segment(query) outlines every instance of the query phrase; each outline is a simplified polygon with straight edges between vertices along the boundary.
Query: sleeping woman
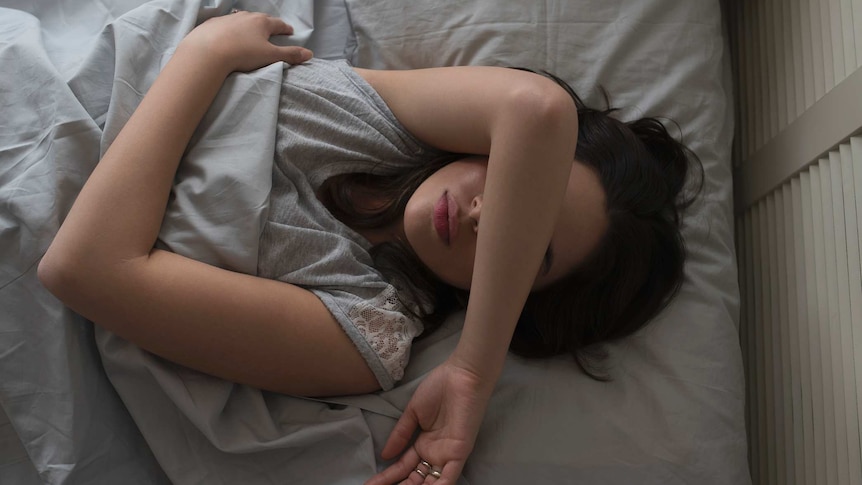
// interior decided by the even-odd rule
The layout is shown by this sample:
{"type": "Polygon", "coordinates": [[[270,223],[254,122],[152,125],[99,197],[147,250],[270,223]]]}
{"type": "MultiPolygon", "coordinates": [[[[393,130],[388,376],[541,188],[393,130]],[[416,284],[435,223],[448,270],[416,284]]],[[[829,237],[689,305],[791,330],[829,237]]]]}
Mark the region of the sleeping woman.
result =
{"type": "Polygon", "coordinates": [[[598,345],[633,333],[657,314],[680,287],[685,252],[679,229],[680,210],[692,199],[682,197],[692,155],[653,118],[623,124],[602,111],[586,108],[568,86],[551,76],[507,68],[459,67],[403,71],[354,70],[344,62],[316,61],[305,48],[274,46],[268,38],[293,32],[283,21],[261,14],[239,12],[204,22],[183,41],[88,180],[38,269],[41,282],[67,305],[93,322],[159,356],[228,380],[286,394],[316,396],[364,393],[391,388],[403,375],[413,337],[431,332],[449,312],[466,306],[465,323],[456,349],[417,389],[383,450],[383,459],[400,458],[367,483],[455,483],[470,452],[508,351],[531,357],[571,354],[585,373],[604,379],[594,355],[598,345]],[[252,71],[280,60],[292,65],[285,72],[269,220],[261,236],[261,245],[283,249],[261,255],[258,276],[236,273],[154,248],[180,159],[197,127],[229,73],[252,71]]]}

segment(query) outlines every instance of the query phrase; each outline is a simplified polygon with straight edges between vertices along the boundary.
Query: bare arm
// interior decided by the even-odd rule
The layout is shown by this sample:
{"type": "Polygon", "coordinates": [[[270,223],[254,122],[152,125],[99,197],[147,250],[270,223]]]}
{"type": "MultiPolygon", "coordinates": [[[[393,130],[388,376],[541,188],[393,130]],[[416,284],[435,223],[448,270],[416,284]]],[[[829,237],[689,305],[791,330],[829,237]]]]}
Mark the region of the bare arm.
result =
{"type": "Polygon", "coordinates": [[[573,161],[578,129],[576,108],[568,94],[553,81],[529,72],[496,67],[458,67],[403,71],[381,71],[357,70],[380,94],[407,129],[426,143],[448,151],[489,155],[489,165],[484,196],[484,203],[468,311],[464,330],[453,357],[493,384],[501,371],[507,349],[519,315],[536,275],[556,221],[573,161]]]}
{"type": "Polygon", "coordinates": [[[74,310],[111,331],[167,359],[237,382],[286,393],[309,395],[357,393],[375,390],[379,385],[356,349],[321,302],[310,292],[288,284],[225,271],[174,254],[153,249],[179,160],[194,130],[230,71],[254,69],[280,60],[297,63],[307,60],[299,48],[279,48],[268,42],[269,36],[293,31],[285,23],[265,16],[242,13],[206,22],[185,39],[88,180],[39,267],[39,275],[45,286],[74,310]]]}
{"type": "Polygon", "coordinates": [[[422,141],[448,151],[489,155],[482,213],[466,319],[458,345],[450,358],[428,375],[413,396],[385,445],[382,458],[392,458],[403,452],[400,459],[366,483],[380,485],[411,477],[415,483],[426,461],[441,473],[438,485],[454,485],[474,445],[490,396],[500,375],[517,320],[539,270],[543,253],[552,235],[571,170],[577,139],[577,111],[571,98],[556,83],[537,75],[515,70],[485,67],[465,67],[408,71],[358,71],[375,87],[402,123],[422,141]],[[413,445],[407,449],[417,425],[422,430],[413,445]]]}

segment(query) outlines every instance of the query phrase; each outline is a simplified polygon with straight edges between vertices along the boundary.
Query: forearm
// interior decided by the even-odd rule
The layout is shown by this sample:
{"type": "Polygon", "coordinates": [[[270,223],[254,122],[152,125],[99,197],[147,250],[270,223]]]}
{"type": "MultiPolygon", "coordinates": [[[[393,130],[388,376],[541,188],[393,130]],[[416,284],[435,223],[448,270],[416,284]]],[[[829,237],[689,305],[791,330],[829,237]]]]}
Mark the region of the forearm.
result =
{"type": "Polygon", "coordinates": [[[573,161],[577,130],[577,112],[571,100],[554,98],[552,102],[532,108],[514,106],[517,114],[502,118],[499,125],[494,126],[477,249],[469,303],[464,328],[453,358],[489,381],[495,382],[502,369],[509,344],[523,306],[535,280],[559,213],[573,161]]]}
{"type": "Polygon", "coordinates": [[[151,251],[158,234],[178,164],[190,138],[218,91],[227,73],[212,60],[180,45],[175,54],[158,77],[136,110],[105,154],[79,195],[46,256],[71,260],[90,268],[147,256],[151,251]]]}

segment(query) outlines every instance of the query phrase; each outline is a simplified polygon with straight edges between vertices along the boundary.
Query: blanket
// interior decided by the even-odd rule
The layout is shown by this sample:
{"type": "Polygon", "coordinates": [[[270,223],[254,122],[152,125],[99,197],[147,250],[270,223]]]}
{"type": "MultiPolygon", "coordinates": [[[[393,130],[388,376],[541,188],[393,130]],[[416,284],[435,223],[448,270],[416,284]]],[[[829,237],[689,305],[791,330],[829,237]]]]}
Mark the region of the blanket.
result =
{"type": "MultiPolygon", "coordinates": [[[[207,6],[195,1],[154,1],[131,10],[109,25],[100,35],[80,65],[67,80],[43,48],[38,20],[18,10],[3,10],[0,32],[5,69],[0,84],[4,99],[0,160],[3,207],[0,246],[4,255],[2,293],[3,320],[0,334],[4,377],[0,399],[34,462],[42,479],[49,483],[78,482],[173,483],[350,483],[377,470],[372,442],[360,408],[267,393],[182,368],[152,355],[94,326],[64,307],[38,284],[36,266],[91,170],[124,125],[180,41],[199,22],[231,5],[207,6]],[[329,466],[337,459],[343,466],[329,466]]],[[[257,272],[259,238],[268,208],[282,67],[281,63],[247,74],[231,74],[191,141],[178,174],[157,246],[215,265],[250,274],[257,272]]]]}

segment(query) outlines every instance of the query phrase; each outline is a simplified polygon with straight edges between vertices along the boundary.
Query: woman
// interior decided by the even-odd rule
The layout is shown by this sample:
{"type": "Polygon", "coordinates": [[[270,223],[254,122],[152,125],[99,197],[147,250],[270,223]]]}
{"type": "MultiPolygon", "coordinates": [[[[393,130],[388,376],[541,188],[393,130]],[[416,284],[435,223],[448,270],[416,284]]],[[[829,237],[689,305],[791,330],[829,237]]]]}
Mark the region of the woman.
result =
{"type": "MultiPolygon", "coordinates": [[[[381,225],[351,227],[372,243],[402,243],[443,286],[470,291],[464,328],[455,352],[421,383],[384,449],[384,458],[402,457],[370,482],[455,483],[473,446],[479,426],[525,304],[527,311],[514,347],[529,356],[581,351],[584,346],[629,334],[659,310],[678,285],[681,272],[681,243],[678,232],[670,231],[671,249],[655,248],[649,257],[631,258],[617,241],[645,235],[629,228],[628,218],[659,218],[672,227],[678,220],[674,202],[685,175],[685,153],[677,149],[668,166],[647,170],[652,179],[662,180],[658,197],[636,190],[627,203],[642,204],[643,215],[613,209],[624,191],[606,189],[607,180],[634,181],[644,173],[599,173],[594,161],[613,156],[606,143],[583,153],[577,137],[603,137],[603,133],[579,129],[579,112],[568,91],[547,77],[516,70],[474,67],[397,72],[355,71],[382,99],[407,132],[436,151],[477,155],[444,165],[411,190],[400,217],[381,225]],[[603,287],[626,303],[598,297],[597,314],[585,325],[560,328],[548,314],[568,310],[551,304],[571,285],[592,289],[575,298],[580,313],[603,287]],[[630,258],[636,278],[622,278],[616,258],[630,258]],[[679,256],[667,271],[654,271],[665,257],[679,256]],[[417,425],[423,430],[413,445],[404,451],[417,425]],[[657,297],[647,288],[662,287],[657,297]]],[[[146,349],[168,359],[234,381],[284,393],[313,396],[370,392],[381,388],[381,380],[318,296],[300,286],[226,271],[153,248],[179,161],[191,135],[229,73],[253,70],[280,60],[299,65],[312,57],[304,48],[273,46],[268,37],[293,32],[283,21],[262,15],[243,12],[205,22],[187,36],[91,176],[40,265],[38,273],[45,286],[80,314],[146,349]]],[[[350,207],[373,211],[388,198],[376,199],[375,182],[333,178],[317,196],[351,226],[350,207]],[[347,204],[339,201],[340,188],[352,187],[347,204]]],[[[646,121],[628,131],[611,122],[595,125],[630,140],[647,156],[666,144],[667,132],[646,121]]],[[[414,311],[422,315],[441,307],[436,290],[412,292],[414,311]]],[[[604,115],[583,109],[581,117],[604,115]]],[[[393,257],[381,254],[384,267],[393,257]]]]}

